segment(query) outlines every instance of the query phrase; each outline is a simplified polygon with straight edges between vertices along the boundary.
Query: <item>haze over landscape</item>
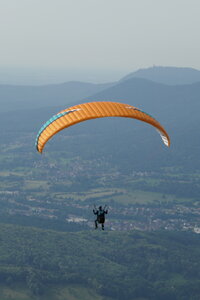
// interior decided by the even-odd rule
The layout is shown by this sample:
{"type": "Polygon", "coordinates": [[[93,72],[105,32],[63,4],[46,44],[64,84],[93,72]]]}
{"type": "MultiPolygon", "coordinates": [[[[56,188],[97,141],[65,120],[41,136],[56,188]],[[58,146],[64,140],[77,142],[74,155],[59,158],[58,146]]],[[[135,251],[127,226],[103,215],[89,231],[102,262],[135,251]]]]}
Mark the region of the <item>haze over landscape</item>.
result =
{"type": "Polygon", "coordinates": [[[1,40],[0,59],[0,242],[0,300],[189,300],[200,300],[200,144],[199,135],[200,121],[200,63],[199,59],[200,41],[196,35],[200,26],[199,10],[200,4],[197,0],[152,1],[76,0],[29,0],[2,0],[0,7],[0,36],[1,40]],[[125,118],[102,118],[80,123],[61,131],[48,141],[41,156],[35,148],[36,137],[43,124],[58,112],[75,105],[95,101],[112,101],[132,105],[151,115],[163,125],[171,139],[171,147],[166,147],[153,127],[141,121],[125,118]],[[108,205],[104,232],[99,228],[95,231],[93,210],[95,206],[108,205]]]}
{"type": "Polygon", "coordinates": [[[83,1],[77,0],[42,0],[18,0],[2,0],[0,14],[1,25],[0,30],[1,44],[0,67],[0,82],[16,84],[40,84],[57,83],[74,80],[97,83],[116,81],[127,74],[139,69],[154,66],[173,66],[200,69],[199,53],[200,49],[200,42],[196,34],[200,25],[199,15],[200,5],[198,0],[172,0],[166,1],[154,0],[150,1],[142,0],[128,0],[124,1],[120,0],[87,0],[83,1]]]}

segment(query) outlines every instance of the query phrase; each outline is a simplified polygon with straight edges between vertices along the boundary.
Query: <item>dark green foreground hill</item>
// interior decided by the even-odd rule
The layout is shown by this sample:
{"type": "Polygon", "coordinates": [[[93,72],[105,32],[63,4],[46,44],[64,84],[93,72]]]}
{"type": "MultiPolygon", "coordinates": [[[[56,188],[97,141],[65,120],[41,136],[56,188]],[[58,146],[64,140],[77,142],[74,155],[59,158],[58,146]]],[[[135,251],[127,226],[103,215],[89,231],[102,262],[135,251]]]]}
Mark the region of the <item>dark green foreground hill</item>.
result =
{"type": "Polygon", "coordinates": [[[133,231],[129,232],[117,232],[87,231],[72,233],[60,232],[13,225],[0,224],[0,286],[1,300],[13,299],[18,300],[45,299],[64,300],[93,300],[113,299],[124,300],[157,300],[161,299],[180,300],[198,300],[200,293],[200,235],[187,232],[160,232],[146,233],[133,231]]]}

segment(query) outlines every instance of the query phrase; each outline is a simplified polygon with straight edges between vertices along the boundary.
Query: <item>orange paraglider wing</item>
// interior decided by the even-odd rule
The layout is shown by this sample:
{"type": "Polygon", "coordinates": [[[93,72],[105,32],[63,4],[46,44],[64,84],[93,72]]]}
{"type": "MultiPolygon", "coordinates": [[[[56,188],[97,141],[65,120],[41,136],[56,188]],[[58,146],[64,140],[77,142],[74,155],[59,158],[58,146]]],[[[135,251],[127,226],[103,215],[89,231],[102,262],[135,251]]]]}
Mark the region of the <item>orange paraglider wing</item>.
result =
{"type": "Polygon", "coordinates": [[[43,125],[38,134],[36,140],[36,147],[39,152],[42,153],[44,147],[48,140],[57,133],[65,128],[84,121],[91,119],[107,117],[124,117],[137,119],[150,124],[156,128],[160,134],[165,145],[169,147],[170,145],[170,139],[167,133],[160,123],[148,114],[137,108],[133,106],[126,104],[114,102],[91,102],[73,106],[64,110],[55,115],[51,118],[43,125]]]}

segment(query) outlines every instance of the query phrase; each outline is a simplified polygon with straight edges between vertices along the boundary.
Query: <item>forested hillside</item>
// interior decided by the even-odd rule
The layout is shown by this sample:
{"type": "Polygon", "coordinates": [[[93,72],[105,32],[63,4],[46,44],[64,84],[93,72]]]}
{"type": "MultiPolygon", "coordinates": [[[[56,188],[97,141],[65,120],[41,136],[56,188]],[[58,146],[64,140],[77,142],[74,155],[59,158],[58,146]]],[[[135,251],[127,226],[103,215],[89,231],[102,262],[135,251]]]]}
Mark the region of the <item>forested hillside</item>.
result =
{"type": "MultiPolygon", "coordinates": [[[[200,236],[191,233],[165,232],[143,233],[135,231],[124,233],[91,231],[87,232],[69,233],[42,230],[17,226],[0,224],[0,259],[1,263],[0,272],[1,284],[8,286],[12,289],[18,284],[29,289],[35,299],[42,299],[51,287],[67,286],[75,284],[95,291],[100,296],[120,300],[141,299],[152,300],[156,299],[185,300],[191,300],[198,299],[200,292],[200,236]]],[[[75,299],[82,299],[81,295],[75,299]]]]}

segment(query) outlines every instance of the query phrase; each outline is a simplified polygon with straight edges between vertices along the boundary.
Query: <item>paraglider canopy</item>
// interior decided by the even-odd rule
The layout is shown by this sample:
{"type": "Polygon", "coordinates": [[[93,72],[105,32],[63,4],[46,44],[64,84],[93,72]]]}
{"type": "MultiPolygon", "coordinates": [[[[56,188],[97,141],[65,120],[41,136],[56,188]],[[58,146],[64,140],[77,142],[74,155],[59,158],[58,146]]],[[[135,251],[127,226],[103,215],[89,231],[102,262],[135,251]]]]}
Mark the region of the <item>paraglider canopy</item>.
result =
{"type": "Polygon", "coordinates": [[[52,137],[57,133],[65,128],[84,121],[97,118],[112,117],[123,117],[137,119],[144,122],[148,123],[156,128],[160,135],[165,145],[169,147],[170,145],[170,139],[166,131],[162,125],[156,120],[151,116],[143,111],[131,105],[121,103],[113,102],[91,102],[73,106],[58,113],[49,119],[42,127],[39,131],[36,140],[36,148],[38,152],[42,153],[44,147],[48,140],[52,137]]]}

